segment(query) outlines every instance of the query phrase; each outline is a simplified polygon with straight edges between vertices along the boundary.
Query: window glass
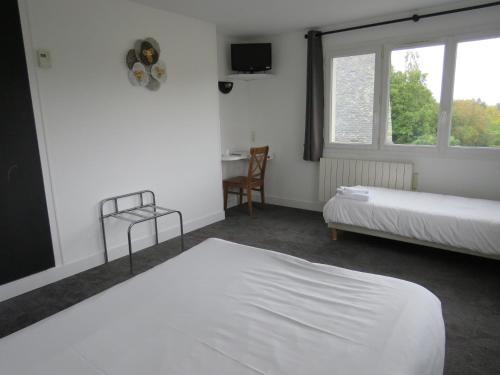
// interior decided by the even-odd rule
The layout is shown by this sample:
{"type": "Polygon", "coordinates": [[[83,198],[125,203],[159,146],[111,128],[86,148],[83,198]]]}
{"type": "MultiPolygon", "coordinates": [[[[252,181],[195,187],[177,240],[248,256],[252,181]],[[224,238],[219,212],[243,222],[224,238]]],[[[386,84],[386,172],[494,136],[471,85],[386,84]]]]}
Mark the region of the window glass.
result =
{"type": "Polygon", "coordinates": [[[437,145],[437,134],[443,72],[445,45],[436,45],[423,47],[395,50],[391,51],[390,62],[389,103],[387,117],[387,123],[386,144],[437,145]]]}
{"type": "Polygon", "coordinates": [[[334,58],[332,62],[332,72],[331,133],[331,137],[330,142],[336,143],[353,144],[372,144],[373,124],[376,53],[372,53],[343,57],[334,58]]]}
{"type": "Polygon", "coordinates": [[[500,38],[458,43],[453,98],[451,136],[449,140],[450,145],[455,146],[484,147],[500,147],[500,38]]]}

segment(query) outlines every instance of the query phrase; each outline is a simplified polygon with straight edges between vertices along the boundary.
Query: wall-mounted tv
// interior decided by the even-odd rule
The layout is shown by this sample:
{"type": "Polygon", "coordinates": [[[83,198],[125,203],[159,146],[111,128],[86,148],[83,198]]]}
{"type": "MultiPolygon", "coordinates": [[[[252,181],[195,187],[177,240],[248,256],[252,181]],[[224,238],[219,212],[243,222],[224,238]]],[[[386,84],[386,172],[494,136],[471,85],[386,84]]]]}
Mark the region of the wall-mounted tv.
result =
{"type": "Polygon", "coordinates": [[[249,44],[231,44],[231,66],[233,71],[247,73],[251,73],[271,70],[272,66],[271,47],[271,43],[253,43],[249,44]]]}

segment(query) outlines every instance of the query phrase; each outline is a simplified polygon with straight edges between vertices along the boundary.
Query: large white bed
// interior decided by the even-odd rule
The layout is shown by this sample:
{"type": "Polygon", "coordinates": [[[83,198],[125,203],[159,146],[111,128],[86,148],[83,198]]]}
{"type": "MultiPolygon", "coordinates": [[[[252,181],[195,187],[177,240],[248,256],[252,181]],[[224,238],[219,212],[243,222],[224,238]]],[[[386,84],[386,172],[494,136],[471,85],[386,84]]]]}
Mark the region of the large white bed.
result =
{"type": "Polygon", "coordinates": [[[324,208],[324,218],[330,227],[340,229],[370,234],[407,241],[495,258],[500,258],[500,202],[481,199],[475,199],[446,195],[392,189],[377,187],[359,187],[370,191],[370,200],[366,202],[356,201],[335,196],[328,201],[324,208]]]}
{"type": "Polygon", "coordinates": [[[305,375],[441,375],[443,370],[445,335],[440,302],[431,292],[418,285],[397,279],[308,262],[291,256],[214,239],[210,239],[175,258],[87,300],[0,340],[0,374],[17,375],[104,375],[150,374],[193,375],[296,374],[305,375]]]}

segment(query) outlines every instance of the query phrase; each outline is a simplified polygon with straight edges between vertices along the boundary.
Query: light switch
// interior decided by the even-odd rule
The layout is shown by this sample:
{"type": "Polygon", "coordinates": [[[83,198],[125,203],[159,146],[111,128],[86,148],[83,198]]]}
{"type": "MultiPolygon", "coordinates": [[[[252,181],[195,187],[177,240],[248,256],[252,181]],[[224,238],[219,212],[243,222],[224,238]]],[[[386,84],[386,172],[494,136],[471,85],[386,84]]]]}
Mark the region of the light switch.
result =
{"type": "Polygon", "coordinates": [[[37,54],[38,64],[40,68],[47,69],[51,68],[52,66],[50,51],[45,49],[39,49],[38,51],[37,49],[37,54]]]}

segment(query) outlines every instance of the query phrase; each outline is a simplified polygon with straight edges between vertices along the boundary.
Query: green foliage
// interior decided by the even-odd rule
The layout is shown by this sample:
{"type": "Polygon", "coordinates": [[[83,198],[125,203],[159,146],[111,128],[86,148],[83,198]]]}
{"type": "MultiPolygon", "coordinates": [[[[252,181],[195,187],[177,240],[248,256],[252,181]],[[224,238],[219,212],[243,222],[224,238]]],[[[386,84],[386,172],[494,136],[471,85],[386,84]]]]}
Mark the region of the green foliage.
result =
{"type": "Polygon", "coordinates": [[[457,140],[458,145],[477,146],[493,146],[494,140],[490,130],[490,118],[487,106],[479,100],[457,100],[453,102],[452,121],[452,136],[457,140]]]}
{"type": "MultiPolygon", "coordinates": [[[[439,111],[439,104],[433,96],[426,84],[426,74],[421,71],[418,64],[418,54],[409,53],[406,57],[406,69],[402,72],[391,68],[390,93],[391,126],[392,140],[394,144],[409,144],[432,145],[437,143],[437,130],[439,111]]],[[[452,119],[452,129],[450,139],[451,146],[500,147],[500,103],[490,106],[478,99],[476,100],[455,100],[453,104],[452,119]]]]}
{"type": "Polygon", "coordinates": [[[390,89],[392,132],[392,141],[396,144],[436,144],[439,105],[433,97],[431,92],[426,85],[426,74],[422,73],[418,65],[418,55],[408,54],[406,58],[407,66],[405,72],[391,70],[391,84],[390,89]]]}

